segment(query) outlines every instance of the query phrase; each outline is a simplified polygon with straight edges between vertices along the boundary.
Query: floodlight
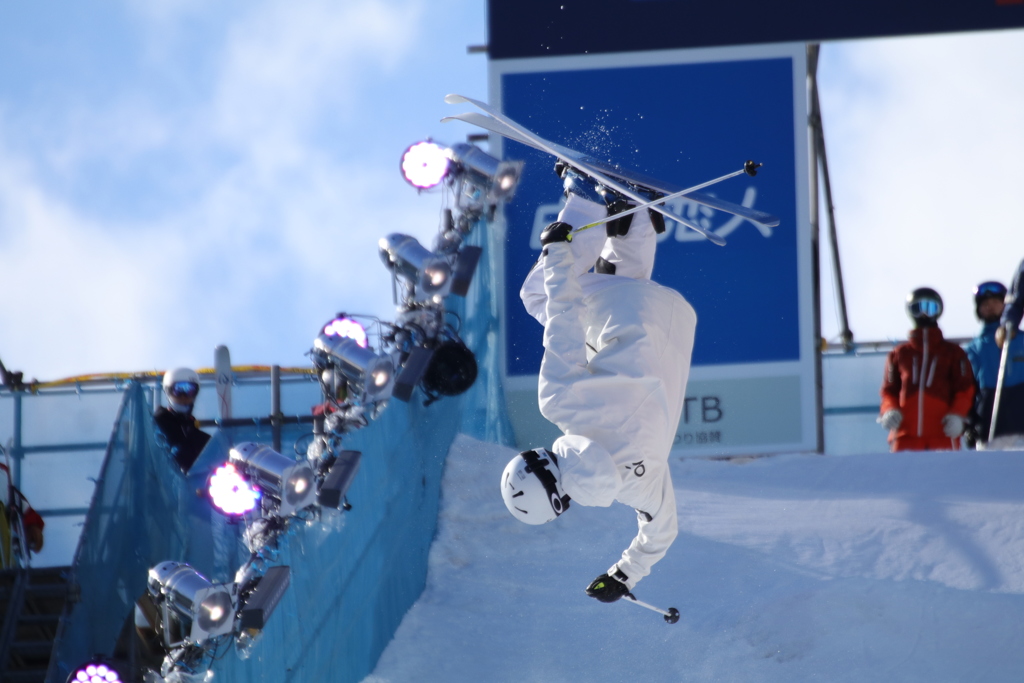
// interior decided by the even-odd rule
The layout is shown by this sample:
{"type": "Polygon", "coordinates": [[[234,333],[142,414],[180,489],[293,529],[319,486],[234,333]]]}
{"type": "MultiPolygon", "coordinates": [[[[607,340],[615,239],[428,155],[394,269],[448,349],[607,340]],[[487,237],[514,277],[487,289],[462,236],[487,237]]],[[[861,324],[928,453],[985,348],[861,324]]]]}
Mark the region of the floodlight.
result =
{"type": "Polygon", "coordinates": [[[260,493],[238,470],[233,464],[229,462],[217,468],[208,480],[208,492],[215,508],[228,515],[242,515],[251,511],[255,508],[260,499],[260,493]]]}
{"type": "Polygon", "coordinates": [[[105,657],[99,656],[73,670],[67,678],[67,683],[121,683],[126,680],[119,670],[109,661],[105,657]]]}
{"type": "Polygon", "coordinates": [[[240,612],[240,630],[246,630],[251,629],[262,630],[290,584],[290,568],[286,566],[275,566],[267,570],[264,576],[260,577],[245,600],[240,612]]]}
{"type": "Polygon", "coordinates": [[[348,338],[353,340],[362,348],[368,348],[368,338],[364,327],[358,322],[350,318],[343,316],[339,316],[325,325],[321,332],[326,336],[336,336],[342,338],[348,338]]]}
{"type": "Polygon", "coordinates": [[[451,267],[447,260],[422,246],[414,237],[397,233],[393,233],[379,240],[380,256],[386,267],[397,276],[414,287],[416,300],[421,301],[433,298],[436,302],[448,294],[451,286],[451,267]]]}
{"type": "Polygon", "coordinates": [[[332,383],[337,379],[336,371],[340,373],[347,382],[350,393],[363,400],[380,401],[389,397],[393,382],[394,365],[390,357],[377,355],[373,350],[360,346],[357,341],[351,338],[321,333],[314,341],[314,350],[320,352],[329,366],[330,373],[322,376],[325,382],[332,383]]]}
{"type": "Polygon", "coordinates": [[[440,184],[448,174],[450,167],[450,161],[446,150],[439,145],[428,140],[411,145],[402,155],[401,165],[402,175],[407,182],[418,189],[428,189],[440,184]]]}
{"type": "Polygon", "coordinates": [[[466,143],[453,144],[447,153],[465,179],[485,193],[487,200],[491,203],[510,199],[517,187],[523,166],[522,161],[502,161],[488,154],[476,146],[466,143]]]}
{"type": "Polygon", "coordinates": [[[275,514],[286,517],[314,503],[315,499],[314,473],[307,461],[298,462],[281,454],[267,446],[247,441],[232,448],[229,454],[230,462],[244,474],[251,485],[279,504],[275,514]]]}
{"type": "Polygon", "coordinates": [[[358,471],[361,458],[361,452],[352,450],[342,450],[338,454],[319,489],[317,495],[318,502],[324,507],[335,509],[339,508],[358,471]]]}
{"type": "Polygon", "coordinates": [[[430,395],[453,396],[463,393],[473,385],[477,376],[478,369],[475,355],[459,338],[445,340],[436,348],[430,363],[423,377],[422,384],[425,391],[430,395]]]}
{"type": "MultiPolygon", "coordinates": [[[[149,592],[157,601],[164,619],[163,630],[166,639],[171,632],[169,620],[173,617],[192,621],[185,642],[200,645],[212,638],[232,633],[234,629],[235,611],[234,585],[214,584],[189,565],[168,560],[149,569],[147,585],[149,592]]],[[[165,643],[170,648],[181,643],[165,643]]]]}

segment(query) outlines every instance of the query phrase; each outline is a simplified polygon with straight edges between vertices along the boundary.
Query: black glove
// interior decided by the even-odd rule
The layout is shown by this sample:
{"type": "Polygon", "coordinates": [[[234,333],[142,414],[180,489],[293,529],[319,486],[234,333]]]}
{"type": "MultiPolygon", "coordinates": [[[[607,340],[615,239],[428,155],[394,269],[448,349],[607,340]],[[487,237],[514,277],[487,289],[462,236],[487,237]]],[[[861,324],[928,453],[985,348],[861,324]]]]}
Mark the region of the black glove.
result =
{"type": "Polygon", "coordinates": [[[553,222],[547,226],[541,234],[540,238],[541,244],[545,246],[552,243],[559,242],[570,242],[571,238],[572,226],[563,222],[553,222]]]}
{"type": "Polygon", "coordinates": [[[629,594],[629,590],[624,582],[626,578],[622,572],[617,570],[614,577],[607,574],[603,574],[596,578],[586,589],[587,595],[605,603],[609,603],[614,602],[629,594]],[[620,579],[616,577],[623,577],[620,579]]]}

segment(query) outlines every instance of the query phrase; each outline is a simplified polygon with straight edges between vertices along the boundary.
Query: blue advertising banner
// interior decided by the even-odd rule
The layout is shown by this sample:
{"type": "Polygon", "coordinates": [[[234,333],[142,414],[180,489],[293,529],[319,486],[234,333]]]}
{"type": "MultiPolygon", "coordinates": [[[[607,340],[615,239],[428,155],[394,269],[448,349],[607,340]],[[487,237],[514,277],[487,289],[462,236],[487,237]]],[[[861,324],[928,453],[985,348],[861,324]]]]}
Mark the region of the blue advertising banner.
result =
{"type": "MultiPolygon", "coordinates": [[[[721,199],[773,214],[782,219],[777,227],[768,228],[688,200],[671,202],[669,209],[728,240],[726,247],[716,246],[691,229],[669,220],[659,242],[653,279],[682,293],[697,311],[698,324],[686,410],[677,439],[678,447],[718,452],[813,448],[816,443],[814,369],[815,338],[807,199],[807,158],[804,47],[794,46],[497,61],[491,63],[491,101],[509,117],[547,139],[599,159],[685,188],[740,169],[748,158],[764,164],[756,177],[742,175],[705,190],[721,199]]],[[[527,314],[519,298],[520,285],[540,254],[539,232],[556,217],[563,202],[562,182],[553,171],[554,157],[518,143],[502,140],[502,157],[527,162],[514,200],[504,207],[505,364],[510,412],[518,432],[536,429],[536,377],[543,353],[541,326],[527,314]]]]}
{"type": "MultiPolygon", "coordinates": [[[[764,210],[781,217],[781,224],[773,230],[681,199],[671,209],[728,239],[727,247],[714,246],[696,232],[671,221],[660,240],[653,279],[682,292],[699,313],[700,329],[694,352],[694,365],[799,360],[798,325],[792,62],[788,58],[706,64],[688,64],[503,75],[501,81],[504,113],[543,137],[597,157],[685,187],[740,169],[748,158],[765,164],[756,177],[741,176],[714,187],[709,192],[732,202],[764,210]]],[[[510,282],[521,282],[539,256],[539,231],[557,215],[563,185],[551,170],[553,157],[514,142],[507,142],[504,156],[526,161],[527,172],[505,213],[510,227],[506,249],[506,274],[510,282]]],[[[542,356],[541,329],[519,302],[516,288],[506,288],[509,329],[508,375],[536,374],[542,356]]]]}

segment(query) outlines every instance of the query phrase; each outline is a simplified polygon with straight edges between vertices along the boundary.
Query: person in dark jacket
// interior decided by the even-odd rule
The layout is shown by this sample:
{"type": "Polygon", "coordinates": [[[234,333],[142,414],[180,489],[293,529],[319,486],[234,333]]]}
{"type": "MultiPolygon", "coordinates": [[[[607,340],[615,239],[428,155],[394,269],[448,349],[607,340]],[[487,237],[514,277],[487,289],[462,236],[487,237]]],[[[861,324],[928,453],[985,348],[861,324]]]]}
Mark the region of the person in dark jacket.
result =
{"type": "Polygon", "coordinates": [[[198,422],[191,413],[199,391],[199,378],[196,372],[188,368],[177,368],[164,374],[163,388],[169,407],[159,407],[154,415],[155,423],[162,433],[175,460],[184,472],[188,472],[209,440],[211,436],[199,429],[198,422]]]}
{"type": "MultiPolygon", "coordinates": [[[[996,338],[1005,309],[1006,287],[998,282],[990,281],[979,284],[975,290],[976,315],[983,323],[983,328],[966,348],[974,372],[977,391],[971,416],[972,441],[983,444],[988,440],[1002,352],[996,338]]],[[[1024,336],[1019,335],[1010,340],[1009,353],[1002,391],[995,435],[1024,434],[1024,336]]]]}
{"type": "Polygon", "coordinates": [[[945,340],[936,322],[943,309],[942,299],[934,289],[920,287],[907,296],[907,312],[915,324],[908,341],[898,345],[890,352],[886,364],[881,394],[880,424],[890,431],[889,440],[893,452],[908,450],[957,450],[974,394],[974,379],[970,363],[965,352],[957,345],[945,340]]]}

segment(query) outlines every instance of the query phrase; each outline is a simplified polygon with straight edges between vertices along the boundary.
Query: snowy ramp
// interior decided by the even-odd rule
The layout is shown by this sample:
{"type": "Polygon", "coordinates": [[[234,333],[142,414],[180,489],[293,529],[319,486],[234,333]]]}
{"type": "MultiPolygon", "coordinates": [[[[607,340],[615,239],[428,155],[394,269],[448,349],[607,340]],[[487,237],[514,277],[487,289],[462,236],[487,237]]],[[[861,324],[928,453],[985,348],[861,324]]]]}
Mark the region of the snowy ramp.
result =
{"type": "Polygon", "coordinates": [[[845,456],[784,455],[742,463],[673,459],[681,533],[667,556],[635,590],[640,600],[680,609],[680,623],[668,626],[658,615],[622,602],[606,606],[584,596],[583,588],[615,560],[635,533],[634,513],[618,503],[607,509],[575,506],[556,522],[539,528],[521,525],[508,515],[497,492],[501,469],[516,451],[460,436],[452,447],[444,471],[438,532],[430,552],[427,588],[407,615],[366,683],[417,681],[743,681],[919,681],[1022,680],[1024,655],[1017,646],[1024,634],[1019,614],[1024,607],[1024,460],[1020,453],[964,452],[845,456]]]}

